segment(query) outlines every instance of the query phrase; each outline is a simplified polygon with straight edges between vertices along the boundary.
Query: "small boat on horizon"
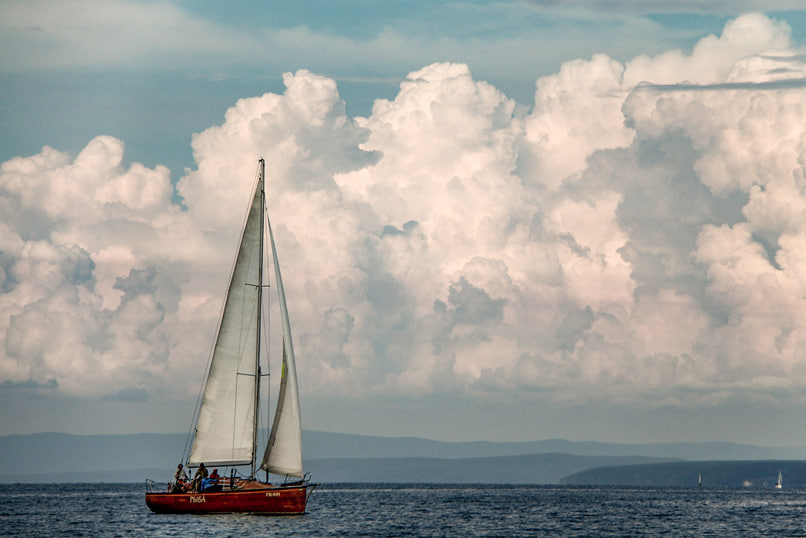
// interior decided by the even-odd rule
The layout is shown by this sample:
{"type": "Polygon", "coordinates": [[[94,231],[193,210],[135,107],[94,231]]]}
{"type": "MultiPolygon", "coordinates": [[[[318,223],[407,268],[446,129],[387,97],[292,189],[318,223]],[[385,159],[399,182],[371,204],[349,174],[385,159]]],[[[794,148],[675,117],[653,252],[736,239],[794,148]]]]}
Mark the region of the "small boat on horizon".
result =
{"type": "Polygon", "coordinates": [[[309,496],[316,487],[303,470],[300,406],[294,353],[287,307],[278,258],[265,201],[265,162],[260,158],[257,177],[235,260],[200,403],[194,416],[193,443],[185,462],[188,467],[229,467],[231,471],[208,489],[202,489],[200,481],[194,481],[193,486],[181,480],[168,485],[168,490],[156,491],[154,480],[147,480],[145,502],[152,511],[158,513],[224,513],[243,512],[273,515],[304,515],[309,496]],[[264,238],[267,232],[270,244],[283,334],[281,378],[278,399],[267,445],[259,466],[257,462],[257,444],[261,373],[260,369],[262,313],[263,306],[264,238]],[[249,465],[249,476],[236,476],[236,468],[249,465]],[[284,477],[279,485],[268,482],[270,473],[284,477]],[[257,470],[266,471],[266,482],[258,481],[257,470]]]}
{"type": "Polygon", "coordinates": [[[775,486],[776,489],[782,489],[782,474],[780,470],[779,472],[777,482],[775,486]]]}

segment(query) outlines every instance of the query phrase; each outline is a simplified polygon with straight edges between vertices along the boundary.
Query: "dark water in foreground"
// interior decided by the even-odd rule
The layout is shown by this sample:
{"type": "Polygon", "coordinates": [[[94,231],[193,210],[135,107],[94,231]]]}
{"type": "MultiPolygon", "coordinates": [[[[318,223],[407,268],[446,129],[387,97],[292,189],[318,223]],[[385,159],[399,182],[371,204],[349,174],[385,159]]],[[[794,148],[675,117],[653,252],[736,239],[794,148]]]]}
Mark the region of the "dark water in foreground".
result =
{"type": "Polygon", "coordinates": [[[144,484],[51,484],[43,485],[0,485],[0,536],[247,536],[318,537],[341,536],[392,537],[415,536],[485,537],[542,536],[662,536],[679,537],[728,536],[806,536],[806,490],[631,488],[613,487],[422,485],[337,484],[320,486],[311,497],[306,516],[274,517],[243,515],[158,515],[150,513],[144,503],[144,484]]]}

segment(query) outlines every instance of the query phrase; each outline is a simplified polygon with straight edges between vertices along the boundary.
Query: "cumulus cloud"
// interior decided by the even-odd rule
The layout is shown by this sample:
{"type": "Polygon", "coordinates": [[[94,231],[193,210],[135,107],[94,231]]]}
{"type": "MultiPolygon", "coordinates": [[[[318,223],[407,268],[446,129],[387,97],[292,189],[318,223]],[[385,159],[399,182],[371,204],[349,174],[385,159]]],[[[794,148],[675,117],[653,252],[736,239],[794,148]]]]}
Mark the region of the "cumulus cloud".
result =
{"type": "Polygon", "coordinates": [[[285,278],[305,392],[347,397],[387,394],[402,396],[457,392],[488,398],[503,394],[568,402],[713,402],[730,395],[774,398],[773,387],[806,385],[806,364],[801,357],[806,339],[806,228],[804,94],[797,86],[806,72],[803,56],[790,43],[787,25],[752,13],[727,23],[721,36],[707,36],[689,53],[674,51],[620,63],[604,55],[568,62],[555,74],[537,80],[534,106],[525,114],[498,88],[476,79],[465,64],[436,63],[409,74],[392,100],[377,100],[368,117],[349,118],[334,80],[303,70],[284,75],[285,93],[242,99],[227,111],[224,123],[193,136],[196,166],[177,182],[178,206],[166,168],[122,167],[123,142],[98,136],[75,158],[51,149],[3,163],[0,173],[0,335],[0,382],[76,394],[115,397],[167,390],[174,378],[204,363],[259,155],[266,157],[269,207],[285,278]]]}
{"type": "Polygon", "coordinates": [[[30,382],[58,388],[66,393],[96,395],[161,382],[169,350],[169,337],[162,322],[176,302],[179,290],[169,284],[173,276],[168,272],[158,272],[149,253],[170,247],[155,240],[159,228],[148,220],[167,222],[172,215],[183,216],[170,208],[171,186],[167,169],[147,170],[137,164],[124,171],[120,167],[123,150],[121,142],[109,137],[97,137],[74,159],[48,148],[35,157],[11,159],[0,166],[0,198],[4,207],[2,233],[2,293],[0,301],[0,331],[4,333],[2,359],[4,383],[30,382]],[[161,282],[159,289],[145,282],[161,282]]]}

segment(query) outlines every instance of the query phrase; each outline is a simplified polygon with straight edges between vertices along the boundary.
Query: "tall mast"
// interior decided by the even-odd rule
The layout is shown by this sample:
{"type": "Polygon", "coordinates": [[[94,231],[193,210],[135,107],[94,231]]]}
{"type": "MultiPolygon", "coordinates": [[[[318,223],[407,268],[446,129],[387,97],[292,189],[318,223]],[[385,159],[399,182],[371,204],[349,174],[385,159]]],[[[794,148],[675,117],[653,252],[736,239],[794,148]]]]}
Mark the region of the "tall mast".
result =
{"type": "Polygon", "coordinates": [[[255,366],[255,384],[254,389],[255,393],[254,404],[253,456],[251,464],[250,478],[255,478],[256,472],[257,444],[259,421],[260,379],[261,381],[260,366],[261,334],[262,319],[263,273],[264,230],[265,192],[264,186],[265,178],[265,162],[262,157],[259,161],[259,187],[260,193],[259,260],[258,278],[257,289],[258,293],[257,300],[257,320],[255,366]]]}

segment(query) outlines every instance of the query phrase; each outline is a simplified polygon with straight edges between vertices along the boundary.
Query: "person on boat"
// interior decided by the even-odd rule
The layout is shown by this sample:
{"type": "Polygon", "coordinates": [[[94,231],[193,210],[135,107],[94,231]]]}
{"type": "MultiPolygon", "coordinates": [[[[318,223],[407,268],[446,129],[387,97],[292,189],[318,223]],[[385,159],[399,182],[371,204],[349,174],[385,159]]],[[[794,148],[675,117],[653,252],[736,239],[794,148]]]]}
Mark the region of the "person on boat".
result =
{"type": "Polygon", "coordinates": [[[218,487],[218,478],[220,478],[218,474],[217,469],[214,469],[212,473],[207,478],[203,478],[201,482],[201,491],[214,491],[222,489],[218,487]]]}
{"type": "Polygon", "coordinates": [[[202,480],[208,477],[208,472],[204,464],[205,463],[200,463],[199,467],[194,475],[192,486],[193,491],[201,492],[202,480]]]}
{"type": "Polygon", "coordinates": [[[178,466],[173,479],[171,490],[173,492],[179,492],[184,491],[186,484],[188,480],[188,476],[185,471],[181,462],[178,466]]]}

